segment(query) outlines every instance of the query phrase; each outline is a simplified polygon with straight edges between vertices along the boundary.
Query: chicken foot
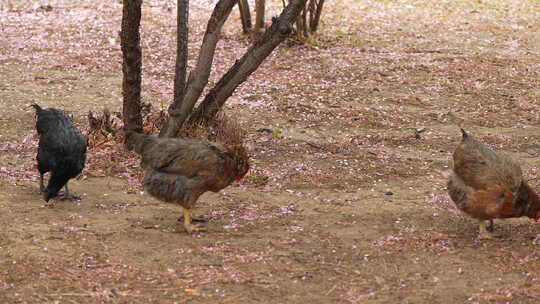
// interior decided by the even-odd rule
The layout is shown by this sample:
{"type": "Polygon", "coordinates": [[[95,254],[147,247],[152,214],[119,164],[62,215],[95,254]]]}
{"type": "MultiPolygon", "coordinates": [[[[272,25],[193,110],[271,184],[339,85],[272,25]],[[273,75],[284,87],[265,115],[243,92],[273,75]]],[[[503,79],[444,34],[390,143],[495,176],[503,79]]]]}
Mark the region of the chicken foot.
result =
{"type": "Polygon", "coordinates": [[[66,183],[64,187],[64,192],[62,196],[59,198],[62,200],[78,200],[82,199],[80,197],[69,193],[68,184],[66,183]]]}
{"type": "MultiPolygon", "coordinates": [[[[193,217],[191,214],[190,219],[191,217],[191,222],[201,223],[205,223],[209,221],[208,220],[201,217],[193,217]]],[[[178,218],[178,222],[184,222],[184,217],[182,216],[178,218]]]]}
{"type": "Polygon", "coordinates": [[[489,226],[486,227],[487,231],[492,232],[494,232],[494,222],[492,218],[490,221],[489,219],[489,226]]]}
{"type": "Polygon", "coordinates": [[[493,230],[493,220],[490,220],[490,224],[487,228],[486,225],[486,221],[484,220],[479,220],[479,238],[482,239],[492,239],[500,236],[492,232],[493,230]]]}
{"type": "MultiPolygon", "coordinates": [[[[74,195],[70,195],[68,187],[68,186],[67,182],[64,187],[64,194],[59,198],[62,200],[68,200],[66,199],[73,200],[78,200],[82,199],[78,196],[74,195]]],[[[40,174],[39,181],[39,187],[40,193],[43,193],[46,189],[45,185],[44,184],[44,175],[42,174],[40,174]]]]}
{"type": "Polygon", "coordinates": [[[206,231],[206,228],[202,226],[196,225],[191,224],[192,219],[191,218],[191,213],[190,209],[186,208],[183,208],[184,226],[185,230],[190,234],[196,231],[206,231]]]}
{"type": "Polygon", "coordinates": [[[45,190],[44,181],[44,177],[43,179],[44,175],[41,173],[40,172],[39,185],[40,193],[43,193],[45,190]]]}

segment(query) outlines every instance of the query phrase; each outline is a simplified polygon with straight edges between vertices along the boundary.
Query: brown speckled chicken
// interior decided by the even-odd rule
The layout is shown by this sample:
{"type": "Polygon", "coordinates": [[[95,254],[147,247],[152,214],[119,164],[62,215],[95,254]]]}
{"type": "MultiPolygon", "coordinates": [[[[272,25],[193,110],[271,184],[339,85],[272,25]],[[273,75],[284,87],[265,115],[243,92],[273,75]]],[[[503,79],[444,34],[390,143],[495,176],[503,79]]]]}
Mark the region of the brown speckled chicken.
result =
{"type": "Polygon", "coordinates": [[[462,141],[453,153],[454,168],[447,185],[450,196],[460,210],[472,217],[479,220],[479,238],[492,238],[493,218],[508,218],[526,216],[537,221],[540,216],[540,199],[523,178],[520,166],[508,157],[497,153],[468,134],[462,129],[462,141]],[[486,220],[490,221],[490,232],[486,227],[486,220]]]}
{"type": "Polygon", "coordinates": [[[224,146],[206,141],[174,138],[164,138],[127,131],[126,136],[127,146],[142,156],[141,164],[146,171],[142,184],[149,194],[162,201],[177,203],[183,207],[184,227],[188,233],[206,229],[203,227],[191,224],[191,218],[190,211],[195,205],[200,195],[207,191],[217,192],[231,184],[235,180],[240,180],[249,170],[248,158],[243,146],[239,145],[224,146]]]}

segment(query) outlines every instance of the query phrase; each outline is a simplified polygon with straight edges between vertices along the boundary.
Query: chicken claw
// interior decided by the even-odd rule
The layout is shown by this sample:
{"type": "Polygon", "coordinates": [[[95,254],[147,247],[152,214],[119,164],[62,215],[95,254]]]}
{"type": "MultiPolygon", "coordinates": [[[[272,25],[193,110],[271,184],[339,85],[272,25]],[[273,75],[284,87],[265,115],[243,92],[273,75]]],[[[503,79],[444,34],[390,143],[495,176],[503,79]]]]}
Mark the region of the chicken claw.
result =
{"type": "Polygon", "coordinates": [[[492,218],[489,222],[489,225],[486,227],[487,231],[492,232],[494,232],[494,222],[492,218]]]}
{"type": "MultiPolygon", "coordinates": [[[[204,218],[200,217],[191,217],[191,222],[200,223],[204,223],[208,222],[208,220],[204,218]]],[[[178,222],[184,222],[184,218],[182,216],[178,218],[178,222]]]]}
{"type": "Polygon", "coordinates": [[[192,219],[191,218],[190,209],[186,208],[183,208],[184,226],[185,230],[190,234],[197,231],[206,231],[206,227],[191,224],[192,219]]]}
{"type": "Polygon", "coordinates": [[[500,237],[500,235],[493,233],[492,234],[493,228],[493,221],[490,221],[490,223],[489,227],[486,227],[486,222],[483,220],[479,220],[479,234],[478,238],[483,240],[492,239],[500,237]]]}
{"type": "Polygon", "coordinates": [[[43,178],[43,174],[41,173],[40,172],[39,185],[39,191],[41,195],[45,190],[44,182],[43,178]]]}
{"type": "Polygon", "coordinates": [[[188,225],[184,224],[184,227],[186,231],[190,234],[196,232],[202,232],[207,231],[206,227],[205,227],[198,225],[194,225],[192,224],[188,225]]]}
{"type": "Polygon", "coordinates": [[[71,194],[68,188],[68,184],[66,183],[64,187],[64,191],[63,195],[59,196],[59,199],[62,200],[67,200],[76,201],[81,200],[81,197],[76,195],[71,194]]]}

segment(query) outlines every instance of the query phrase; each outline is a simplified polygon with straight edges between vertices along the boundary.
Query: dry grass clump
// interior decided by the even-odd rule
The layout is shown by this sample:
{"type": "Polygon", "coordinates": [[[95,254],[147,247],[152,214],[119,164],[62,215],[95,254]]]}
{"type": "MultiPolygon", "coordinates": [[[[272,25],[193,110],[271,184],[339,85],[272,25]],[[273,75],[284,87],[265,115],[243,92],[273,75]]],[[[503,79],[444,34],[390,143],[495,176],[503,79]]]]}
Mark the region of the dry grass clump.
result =
{"type": "Polygon", "coordinates": [[[198,139],[210,141],[222,144],[228,146],[244,146],[246,135],[245,131],[237,121],[230,119],[227,115],[221,112],[216,115],[215,119],[205,124],[203,123],[188,123],[183,126],[180,132],[180,137],[198,139]]]}
{"type": "MultiPolygon", "coordinates": [[[[221,112],[216,115],[215,119],[207,123],[185,123],[179,133],[179,137],[211,141],[228,146],[244,146],[246,134],[241,125],[221,112]]],[[[117,136],[122,133],[123,123],[121,111],[112,112],[105,108],[102,113],[96,114],[90,111],[88,114],[88,124],[86,131],[89,141],[91,147],[98,146],[111,139],[120,144],[124,138],[117,136]]],[[[143,129],[146,134],[157,134],[164,125],[167,117],[165,110],[155,111],[150,103],[143,103],[141,110],[143,118],[143,129]]]]}

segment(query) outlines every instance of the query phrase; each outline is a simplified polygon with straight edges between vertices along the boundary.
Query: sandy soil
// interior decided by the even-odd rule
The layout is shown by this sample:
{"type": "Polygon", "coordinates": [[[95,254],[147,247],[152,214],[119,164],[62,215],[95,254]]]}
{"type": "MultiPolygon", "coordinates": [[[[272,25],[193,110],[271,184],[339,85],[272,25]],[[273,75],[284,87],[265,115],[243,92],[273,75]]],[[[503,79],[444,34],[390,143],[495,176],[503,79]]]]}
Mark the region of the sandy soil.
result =
{"type": "MultiPolygon", "coordinates": [[[[444,172],[448,170],[453,148],[459,139],[460,125],[493,147],[514,156],[523,166],[526,178],[537,188],[540,111],[540,2],[531,0],[495,1],[340,1],[328,6],[321,32],[305,45],[285,42],[234,95],[227,105],[227,112],[238,118],[246,128],[254,168],[244,180],[216,194],[204,194],[195,212],[208,220],[208,232],[188,236],[177,222],[181,208],[158,201],[141,192],[136,158],[111,142],[90,149],[87,169],[79,179],[70,181],[71,190],[83,197],[80,201],[57,201],[53,208],[45,206],[38,193],[34,115],[28,105],[33,102],[68,110],[83,130],[87,127],[86,113],[107,107],[117,112],[121,105],[121,75],[117,36],[122,4],[107,1],[59,3],[49,9],[20,5],[0,12],[0,94],[0,303],[538,303],[540,296],[540,251],[533,241],[540,233],[540,227],[527,219],[499,220],[495,225],[502,238],[485,242],[477,239],[477,222],[459,213],[446,194],[444,172]],[[418,140],[415,129],[426,129],[418,140]]],[[[174,61],[174,3],[149,1],[143,12],[144,100],[161,109],[170,99],[174,61]]],[[[223,34],[211,83],[250,45],[241,34],[235,11],[223,34]]],[[[193,9],[191,49],[195,55],[209,10],[196,0],[193,9]]]]}

